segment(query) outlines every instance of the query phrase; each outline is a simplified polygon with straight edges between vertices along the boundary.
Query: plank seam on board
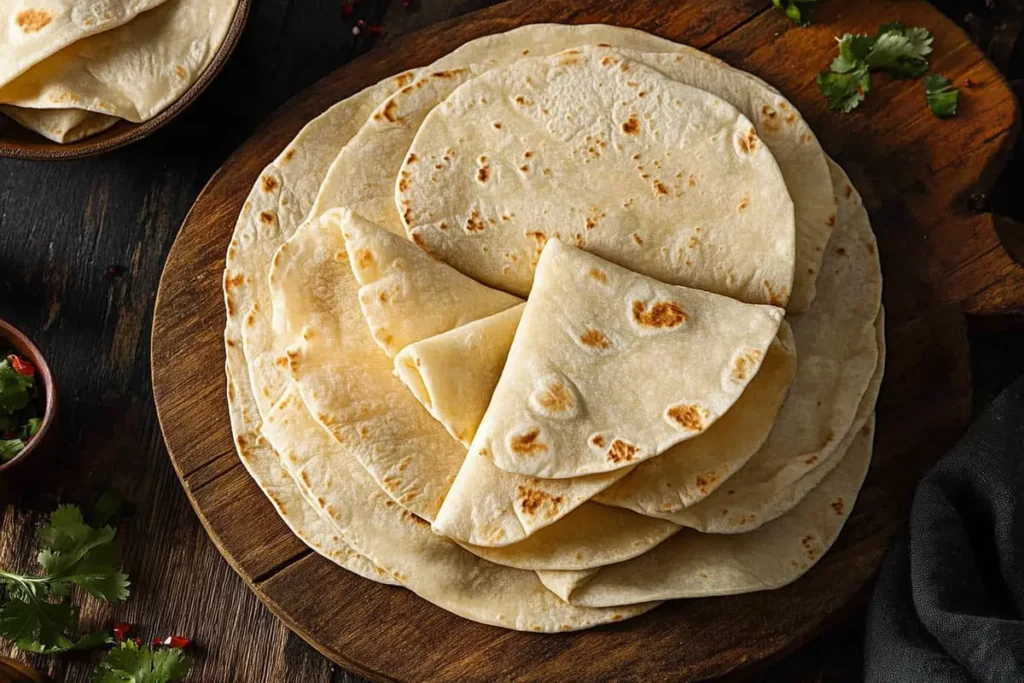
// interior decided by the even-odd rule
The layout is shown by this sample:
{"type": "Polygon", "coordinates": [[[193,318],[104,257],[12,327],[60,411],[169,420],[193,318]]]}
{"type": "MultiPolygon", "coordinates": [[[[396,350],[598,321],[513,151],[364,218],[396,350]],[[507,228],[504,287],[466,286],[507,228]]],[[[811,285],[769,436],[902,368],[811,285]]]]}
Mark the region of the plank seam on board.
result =
{"type": "Polygon", "coordinates": [[[252,584],[258,588],[266,581],[271,579],[277,574],[298,562],[313,554],[320,555],[319,553],[315,553],[313,549],[304,545],[304,548],[297,554],[271,567],[260,574],[253,577],[252,584]]]}
{"type": "Polygon", "coordinates": [[[713,40],[700,48],[702,50],[706,50],[739,31],[749,24],[769,13],[774,8],[770,5],[752,14],[724,32],[713,40]]]}
{"type": "Polygon", "coordinates": [[[191,471],[190,473],[182,475],[182,481],[194,495],[233,471],[242,464],[240,459],[236,459],[235,463],[223,471],[194,487],[188,484],[188,478],[209,467],[227,457],[238,455],[233,451],[226,451],[191,471]]]}

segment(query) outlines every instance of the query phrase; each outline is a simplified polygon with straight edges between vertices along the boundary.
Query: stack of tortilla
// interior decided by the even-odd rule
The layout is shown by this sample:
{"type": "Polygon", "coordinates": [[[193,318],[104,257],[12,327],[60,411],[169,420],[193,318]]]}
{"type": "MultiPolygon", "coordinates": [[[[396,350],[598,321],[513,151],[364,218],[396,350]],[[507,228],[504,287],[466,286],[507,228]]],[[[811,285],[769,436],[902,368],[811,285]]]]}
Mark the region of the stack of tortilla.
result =
{"type": "Polygon", "coordinates": [[[193,85],[212,61],[225,39],[239,0],[14,0],[0,6],[0,23],[7,38],[0,46],[0,111],[18,123],[58,143],[70,143],[108,129],[122,119],[137,123],[149,120],[171,105],[193,85]]]}
{"type": "Polygon", "coordinates": [[[224,276],[228,400],[239,457],[295,534],[317,552],[369,580],[397,584],[464,618],[514,629],[548,632],[581,629],[642,614],[662,601],[774,589],[800,578],[829,549],[849,517],[869,464],[884,355],[880,271],[875,242],[861,198],[790,102],[768,84],[701,52],[645,33],[611,26],[533,25],[471,41],[433,64],[389,78],[338,103],[308,124],[255,181],[228,248],[224,276]]]}

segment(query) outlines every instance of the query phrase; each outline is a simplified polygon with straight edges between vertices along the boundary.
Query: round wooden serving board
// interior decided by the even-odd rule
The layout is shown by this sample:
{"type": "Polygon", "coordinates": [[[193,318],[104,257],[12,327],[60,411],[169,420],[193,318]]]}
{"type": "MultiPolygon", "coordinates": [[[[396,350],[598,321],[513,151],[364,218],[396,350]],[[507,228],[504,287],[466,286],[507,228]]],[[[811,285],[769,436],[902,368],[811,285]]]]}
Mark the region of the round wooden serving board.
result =
{"type": "Polygon", "coordinates": [[[513,0],[389,44],[340,69],[288,103],[220,169],[197,200],[168,258],[156,305],[152,349],[154,395],[168,450],[193,505],[223,555],[266,604],[293,629],[334,661],[375,680],[628,680],[697,679],[727,674],[791,651],[846,613],[863,596],[893,535],[901,529],[916,480],[962,432],[970,414],[971,390],[964,314],[1024,311],[1024,271],[1000,246],[991,215],[972,212],[971,194],[987,189],[1016,137],[1019,128],[1014,99],[1005,82],[957,27],[924,2],[824,3],[813,26],[799,30],[765,1],[727,0],[712,2],[513,0]],[[544,635],[511,632],[466,621],[429,604],[408,591],[362,580],[311,552],[289,532],[239,462],[233,447],[225,398],[221,277],[225,249],[243,201],[258,175],[304,124],[335,102],[388,75],[432,61],[467,40],[527,23],[547,21],[633,26],[704,49],[769,81],[794,101],[864,195],[878,237],[885,279],[888,367],[879,403],[875,459],[855,511],[836,545],[807,575],[784,589],[740,596],[671,602],[636,620],[579,633],[544,635]],[[962,90],[959,114],[941,121],[928,112],[921,80],[893,81],[879,75],[867,101],[853,114],[828,113],[813,78],[834,57],[836,34],[875,31],[880,23],[897,20],[928,27],[935,36],[934,70],[948,75],[962,90]]]}

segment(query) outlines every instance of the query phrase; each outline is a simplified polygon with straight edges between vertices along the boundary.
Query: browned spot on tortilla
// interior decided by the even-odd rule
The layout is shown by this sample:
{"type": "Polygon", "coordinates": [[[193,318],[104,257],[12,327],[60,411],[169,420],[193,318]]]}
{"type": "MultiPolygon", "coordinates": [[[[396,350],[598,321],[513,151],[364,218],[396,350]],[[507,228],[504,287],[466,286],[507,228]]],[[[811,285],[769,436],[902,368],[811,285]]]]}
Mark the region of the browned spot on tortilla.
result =
{"type": "Polygon", "coordinates": [[[818,460],[819,459],[817,455],[813,455],[811,456],[805,460],[805,464],[810,465],[811,465],[815,464],[818,460]]]}
{"type": "Polygon", "coordinates": [[[781,291],[775,291],[768,279],[763,280],[764,287],[769,296],[769,301],[771,305],[778,306],[782,306],[784,302],[784,297],[788,295],[788,292],[785,288],[781,291]]]}
{"type": "Polygon", "coordinates": [[[453,78],[464,70],[460,69],[458,70],[448,70],[431,73],[431,77],[436,78],[442,79],[449,80],[453,78]]]}
{"type": "Polygon", "coordinates": [[[830,227],[834,227],[836,221],[836,217],[835,214],[829,216],[826,222],[826,224],[830,227]]]}
{"type": "Polygon", "coordinates": [[[241,272],[236,275],[231,277],[227,277],[225,280],[225,287],[228,289],[235,287],[241,286],[244,282],[244,276],[241,272]]]}
{"type": "Polygon", "coordinates": [[[844,501],[841,496],[834,501],[830,504],[833,509],[837,515],[842,515],[845,507],[844,501]]]}
{"type": "Polygon", "coordinates": [[[588,273],[590,277],[603,283],[607,281],[607,275],[602,271],[597,268],[591,268],[588,273]]]}
{"type": "Polygon", "coordinates": [[[409,179],[410,175],[408,171],[403,170],[400,172],[400,176],[398,186],[399,192],[403,193],[407,191],[409,187],[409,179]]]}
{"type": "Polygon", "coordinates": [[[483,231],[486,225],[486,223],[481,219],[478,210],[473,210],[471,214],[467,219],[464,227],[466,231],[471,233],[483,231]]]}
{"type": "Polygon", "coordinates": [[[785,120],[787,124],[791,124],[795,122],[797,119],[796,113],[792,113],[787,116],[785,120]]]}
{"type": "Polygon", "coordinates": [[[409,154],[406,160],[406,164],[410,164],[414,163],[418,160],[418,156],[414,153],[409,153],[409,154]]]}
{"type": "Polygon", "coordinates": [[[403,213],[403,219],[406,225],[411,225],[413,221],[411,208],[407,207],[403,213]]]}
{"type": "Polygon", "coordinates": [[[623,63],[620,67],[621,72],[625,72],[629,70],[629,68],[627,64],[623,63]]]}
{"type": "Polygon", "coordinates": [[[489,166],[485,165],[478,168],[477,178],[480,183],[486,183],[490,176],[490,171],[489,166]]]}
{"type": "Polygon", "coordinates": [[[737,143],[741,150],[746,153],[752,153],[756,150],[758,139],[756,132],[754,128],[750,128],[746,134],[737,136],[737,143]]]}
{"type": "Polygon", "coordinates": [[[543,452],[547,451],[547,446],[538,440],[541,431],[537,428],[532,428],[524,434],[513,436],[510,440],[510,449],[515,453],[522,455],[531,455],[538,452],[543,452]]]}
{"type": "Polygon", "coordinates": [[[593,328],[589,328],[586,333],[581,336],[580,340],[584,345],[596,348],[607,349],[612,347],[612,341],[602,332],[593,328]]]}
{"type": "Polygon", "coordinates": [[[356,264],[359,269],[365,269],[372,265],[375,261],[375,257],[372,251],[368,249],[363,249],[361,248],[356,250],[355,254],[356,260],[356,264]]]}
{"type": "Polygon", "coordinates": [[[525,154],[523,156],[528,159],[533,157],[534,153],[532,151],[528,150],[527,151],[523,153],[525,154]]]}
{"type": "Polygon", "coordinates": [[[698,432],[704,430],[704,416],[703,412],[699,406],[694,404],[680,404],[669,408],[667,412],[670,419],[685,429],[698,432]]]}
{"type": "Polygon", "coordinates": [[[295,149],[289,149],[289,150],[285,152],[284,157],[283,156],[284,161],[289,161],[294,157],[295,153],[295,149]]]}
{"type": "Polygon", "coordinates": [[[375,113],[373,118],[376,120],[386,119],[388,121],[393,123],[401,121],[401,118],[396,115],[397,104],[394,99],[390,99],[384,106],[380,112],[375,113]]]}
{"type": "Polygon", "coordinates": [[[520,171],[524,173],[528,173],[530,169],[529,165],[527,164],[523,164],[525,165],[520,166],[520,171]]]}
{"type": "Polygon", "coordinates": [[[634,301],[632,305],[632,313],[635,321],[642,326],[658,328],[673,328],[678,326],[688,319],[688,315],[679,303],[672,301],[663,301],[655,304],[649,309],[642,301],[634,301]]]}
{"type": "Polygon", "coordinates": [[[274,214],[270,212],[265,211],[260,213],[259,217],[260,221],[266,224],[272,224],[274,220],[274,214]]]}
{"type": "Polygon", "coordinates": [[[544,408],[553,412],[563,412],[571,409],[574,405],[574,399],[569,389],[559,382],[554,382],[547,387],[546,390],[537,397],[537,403],[544,408]]]}
{"type": "Polygon", "coordinates": [[[179,78],[186,79],[188,74],[185,68],[181,65],[175,65],[175,71],[179,78]]]}
{"type": "Polygon", "coordinates": [[[585,228],[588,230],[595,228],[602,218],[606,217],[606,213],[601,211],[595,207],[591,207],[588,211],[585,218],[585,228]]]}
{"type": "Polygon", "coordinates": [[[719,480],[719,474],[712,472],[704,475],[697,476],[695,480],[699,491],[704,496],[708,495],[710,488],[716,484],[719,480]]]}
{"type": "Polygon", "coordinates": [[[575,65],[581,62],[580,58],[571,53],[562,56],[559,60],[560,64],[565,65],[575,65]]]}
{"type": "Polygon", "coordinates": [[[530,50],[528,49],[524,49],[521,54],[524,56],[528,55],[530,52],[530,50]]]}
{"type": "Polygon", "coordinates": [[[656,178],[652,183],[652,187],[656,195],[668,195],[670,192],[670,188],[661,181],[656,178]]]}
{"type": "Polygon", "coordinates": [[[738,206],[738,210],[742,212],[748,207],[750,202],[749,197],[743,196],[738,206]]]}
{"type": "Polygon", "coordinates": [[[522,96],[517,96],[514,101],[521,106],[533,106],[534,102],[522,96]]]}
{"type": "Polygon", "coordinates": [[[846,256],[847,254],[847,250],[843,247],[839,247],[835,249],[835,253],[840,256],[846,256]]]}
{"type": "Polygon", "coordinates": [[[617,60],[610,56],[606,56],[602,58],[601,63],[602,65],[607,66],[614,64],[617,60]]]}
{"type": "Polygon", "coordinates": [[[400,88],[408,84],[413,81],[414,77],[413,72],[405,72],[394,77],[393,81],[394,80],[396,87],[400,88]]]}
{"type": "Polygon", "coordinates": [[[554,496],[542,490],[521,485],[517,487],[519,498],[520,509],[527,515],[536,515],[542,508],[546,508],[546,518],[551,519],[557,515],[564,500],[564,496],[554,496]]]}
{"type": "Polygon", "coordinates": [[[541,231],[526,231],[524,236],[534,239],[536,243],[535,248],[538,255],[542,251],[547,242],[548,239],[545,233],[541,231]]]}
{"type": "Polygon", "coordinates": [[[630,118],[626,121],[622,123],[621,127],[623,132],[629,135],[636,135],[639,133],[640,123],[636,114],[631,114],[630,118]]]}
{"type": "Polygon", "coordinates": [[[302,480],[308,487],[312,486],[310,478],[307,471],[303,470],[300,475],[302,480]]]}
{"type": "Polygon", "coordinates": [[[605,440],[603,436],[598,434],[591,437],[591,443],[598,448],[602,448],[605,444],[605,440]]]}
{"type": "Polygon", "coordinates": [[[752,370],[760,360],[762,355],[761,351],[757,349],[751,349],[750,351],[736,358],[731,374],[731,378],[735,381],[740,382],[748,380],[752,374],[752,370]]]}
{"type": "Polygon", "coordinates": [[[853,190],[852,186],[848,184],[845,188],[845,194],[846,198],[850,198],[853,192],[853,190]]]}
{"type": "Polygon", "coordinates": [[[414,232],[412,235],[412,241],[418,246],[422,249],[426,250],[426,246],[425,241],[421,234],[418,232],[414,232]]]}
{"type": "Polygon", "coordinates": [[[51,23],[54,17],[46,9],[28,9],[20,12],[16,15],[15,20],[16,25],[26,33],[31,33],[38,32],[51,23]]]}
{"type": "Polygon", "coordinates": [[[607,455],[610,462],[617,464],[624,462],[631,462],[639,451],[639,447],[628,443],[620,439],[616,439],[611,445],[607,455]]]}
{"type": "Polygon", "coordinates": [[[492,125],[495,129],[500,130],[502,127],[502,123],[498,121],[496,121],[492,123],[492,125]]]}
{"type": "Polygon", "coordinates": [[[633,232],[631,236],[634,241],[639,245],[643,245],[644,244],[644,240],[643,239],[637,232],[633,232]]]}
{"type": "Polygon", "coordinates": [[[769,131],[773,132],[779,130],[778,114],[772,107],[766,104],[762,106],[761,112],[763,125],[769,131]]]}
{"type": "Polygon", "coordinates": [[[272,176],[262,176],[262,185],[263,191],[269,193],[276,189],[279,184],[277,180],[272,176]]]}

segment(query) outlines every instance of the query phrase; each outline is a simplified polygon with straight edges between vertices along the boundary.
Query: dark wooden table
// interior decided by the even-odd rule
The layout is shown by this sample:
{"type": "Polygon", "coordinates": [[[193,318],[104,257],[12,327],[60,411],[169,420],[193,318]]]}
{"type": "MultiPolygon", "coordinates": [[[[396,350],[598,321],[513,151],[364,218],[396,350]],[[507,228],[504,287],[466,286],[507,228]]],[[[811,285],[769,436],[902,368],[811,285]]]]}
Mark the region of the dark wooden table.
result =
{"type": "MultiPolygon", "coordinates": [[[[133,579],[133,596],[116,608],[84,599],[83,628],[108,628],[113,620],[136,624],[144,636],[182,634],[193,638],[194,681],[362,681],[335,666],[281,625],[244,585],[214,548],[190,507],[168,461],[153,408],[149,371],[150,326],[153,300],[166,254],[191,203],[214,170],[272,111],[305,86],[369,49],[388,50],[388,38],[492,4],[495,0],[423,0],[406,9],[400,1],[362,0],[346,20],[342,0],[256,0],[241,44],[221,76],[190,110],[150,139],[100,158],[60,163],[0,161],[0,314],[34,338],[49,359],[61,389],[61,421],[54,465],[4,503],[0,534],[0,566],[34,570],[37,525],[59,500],[87,504],[111,488],[136,505],[135,516],[120,527],[125,568],[133,579]],[[384,37],[352,36],[351,25],[357,18],[383,27],[384,37]]],[[[856,615],[764,675],[765,681],[859,680],[861,621],[856,615]]],[[[977,405],[981,405],[1024,369],[1021,320],[975,322],[971,334],[977,405]]],[[[941,4],[986,46],[1011,79],[1023,76],[1021,46],[1012,49],[1020,27],[1020,1],[941,4]]],[[[88,682],[96,654],[56,658],[19,656],[59,681],[88,682]]],[[[1021,150],[991,197],[978,198],[1021,221],[1024,204],[1009,191],[1023,180],[1021,150]]]]}

